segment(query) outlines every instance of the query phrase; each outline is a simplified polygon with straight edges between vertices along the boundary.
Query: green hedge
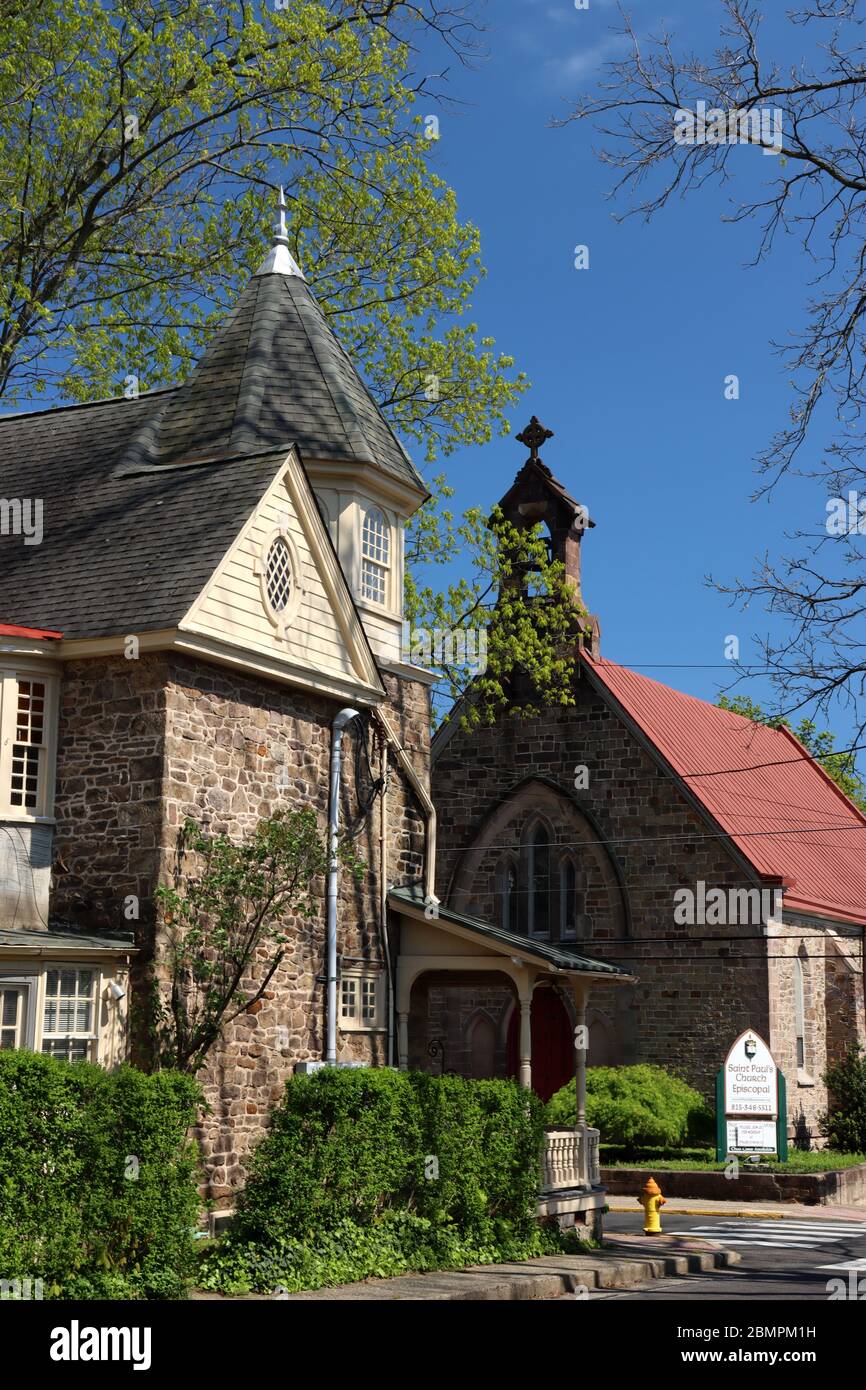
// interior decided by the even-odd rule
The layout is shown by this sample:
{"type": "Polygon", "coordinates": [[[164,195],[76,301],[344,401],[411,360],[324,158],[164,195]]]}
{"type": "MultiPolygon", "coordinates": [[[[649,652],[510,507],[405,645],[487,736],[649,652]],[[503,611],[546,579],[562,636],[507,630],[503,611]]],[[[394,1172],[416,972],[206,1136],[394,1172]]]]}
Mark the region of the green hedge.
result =
{"type": "Polygon", "coordinates": [[[544,1108],[536,1096],[509,1081],[478,1081],[388,1070],[327,1068],[311,1075],[290,1078],[281,1101],[272,1111],[270,1131],[256,1149],[231,1233],[202,1253],[198,1282],[230,1292],[281,1287],[293,1290],[417,1270],[451,1267],[500,1259],[522,1259],[563,1248],[559,1234],[540,1231],[535,1218],[544,1108]]]}
{"type": "Polygon", "coordinates": [[[186,1133],[196,1118],[201,1093],[192,1078],[169,1072],[148,1076],[126,1065],[112,1074],[88,1063],[69,1064],[47,1056],[12,1051],[0,1053],[0,1280],[41,1279],[44,1297],[89,1298],[182,1297],[194,1266],[193,1233],[199,1209],[197,1152],[186,1133]]]}
{"type": "Polygon", "coordinates": [[[374,1222],[388,1211],[410,1210],[438,1225],[449,1223],[463,1233],[482,1240],[504,1230],[527,1231],[533,1219],[544,1110],[535,1096],[507,1081],[479,1081],[378,1069],[324,1069],[309,1076],[295,1076],[287,1082],[284,1096],[272,1113],[270,1131],[255,1151],[248,1182],[238,1204],[237,1229],[243,1238],[264,1241],[278,1237],[301,1240],[349,1220],[361,1226],[374,1222]]]}
{"type": "MultiPolygon", "coordinates": [[[[592,1067],[587,1069],[586,1113],[588,1126],[600,1129],[602,1142],[632,1149],[650,1146],[676,1147],[708,1140],[713,1136],[714,1114],[700,1094],[677,1077],[658,1067],[642,1064],[628,1067],[592,1067]]],[[[570,1083],[552,1097],[547,1106],[547,1124],[574,1126],[576,1111],[574,1083],[570,1083]]]]}

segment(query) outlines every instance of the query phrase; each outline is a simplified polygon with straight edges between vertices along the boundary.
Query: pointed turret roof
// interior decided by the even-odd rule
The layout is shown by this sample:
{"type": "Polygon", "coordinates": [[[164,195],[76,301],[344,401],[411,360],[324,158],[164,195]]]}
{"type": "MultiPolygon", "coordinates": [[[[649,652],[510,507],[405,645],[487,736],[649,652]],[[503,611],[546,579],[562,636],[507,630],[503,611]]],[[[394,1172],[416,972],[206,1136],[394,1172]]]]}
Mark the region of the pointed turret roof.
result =
{"type": "Polygon", "coordinates": [[[320,461],[369,463],[427,495],[425,484],[330,327],[289,248],[285,225],[285,205],[282,196],[274,246],[209,344],[199,363],[181,386],[167,394],[123,452],[117,468],[120,475],[179,465],[256,456],[295,444],[306,462],[320,461]]]}

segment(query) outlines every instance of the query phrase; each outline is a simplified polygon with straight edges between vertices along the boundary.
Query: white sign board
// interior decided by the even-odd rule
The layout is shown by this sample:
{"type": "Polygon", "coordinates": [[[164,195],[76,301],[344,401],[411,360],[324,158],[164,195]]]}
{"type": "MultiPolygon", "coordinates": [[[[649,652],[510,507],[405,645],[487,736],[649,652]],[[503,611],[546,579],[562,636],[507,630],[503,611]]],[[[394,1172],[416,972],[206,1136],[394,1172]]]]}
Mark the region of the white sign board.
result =
{"type": "Polygon", "coordinates": [[[727,1116],[757,1116],[771,1118],[777,1117],[777,1067],[767,1046],[755,1031],[747,1030],[736,1039],[725,1060],[724,1071],[725,1112],[727,1116]]]}
{"type": "Polygon", "coordinates": [[[741,1120],[727,1120],[727,1152],[731,1154],[742,1153],[748,1154],[771,1153],[775,1154],[777,1149],[777,1141],[776,1124],[774,1120],[745,1121],[741,1120]]]}

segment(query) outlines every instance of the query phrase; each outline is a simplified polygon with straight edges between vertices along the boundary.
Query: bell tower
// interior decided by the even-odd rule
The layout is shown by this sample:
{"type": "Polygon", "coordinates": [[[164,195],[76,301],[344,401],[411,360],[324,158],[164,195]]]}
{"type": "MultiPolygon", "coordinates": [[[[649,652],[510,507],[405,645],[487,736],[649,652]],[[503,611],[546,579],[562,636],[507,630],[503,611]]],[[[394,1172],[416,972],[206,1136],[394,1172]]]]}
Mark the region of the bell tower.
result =
{"type": "MultiPolygon", "coordinates": [[[[549,536],[550,558],[563,564],[567,581],[573,589],[577,603],[583,608],[581,581],[581,544],[584,533],[595,525],[585,506],[575,501],[543,462],[539,450],[554,434],[533,415],[528,425],[515,438],[529,449],[530,453],[499,505],[506,520],[519,529],[528,529],[537,523],[546,526],[549,536]]],[[[599,654],[600,628],[598,620],[593,614],[582,620],[579,641],[596,658],[599,654]]]]}

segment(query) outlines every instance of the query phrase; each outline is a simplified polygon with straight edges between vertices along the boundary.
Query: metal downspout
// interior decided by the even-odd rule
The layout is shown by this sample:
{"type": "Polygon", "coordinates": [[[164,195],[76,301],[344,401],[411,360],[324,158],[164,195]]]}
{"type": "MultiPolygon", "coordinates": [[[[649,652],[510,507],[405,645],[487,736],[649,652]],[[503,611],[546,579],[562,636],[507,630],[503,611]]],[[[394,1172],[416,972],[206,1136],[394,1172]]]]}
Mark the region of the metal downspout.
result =
{"type": "Polygon", "coordinates": [[[341,779],[341,746],[343,733],[348,724],[359,716],[358,710],[348,707],[340,711],[334,719],[332,727],[328,837],[329,863],[327,883],[326,932],[326,971],[327,987],[325,1064],[336,1066],[337,1012],[337,902],[339,882],[338,842],[339,822],[339,803],[341,779]]]}

